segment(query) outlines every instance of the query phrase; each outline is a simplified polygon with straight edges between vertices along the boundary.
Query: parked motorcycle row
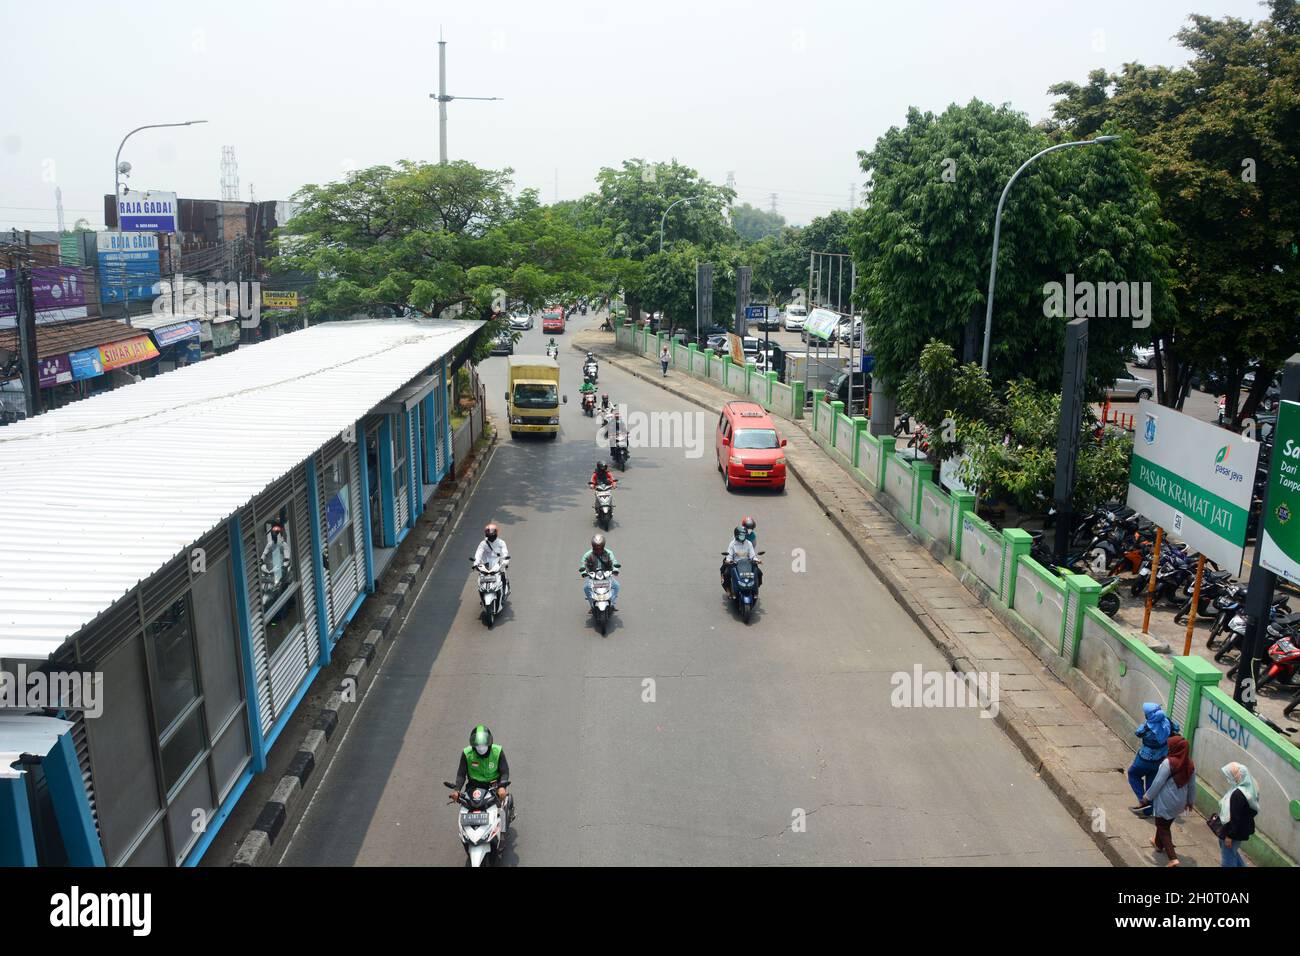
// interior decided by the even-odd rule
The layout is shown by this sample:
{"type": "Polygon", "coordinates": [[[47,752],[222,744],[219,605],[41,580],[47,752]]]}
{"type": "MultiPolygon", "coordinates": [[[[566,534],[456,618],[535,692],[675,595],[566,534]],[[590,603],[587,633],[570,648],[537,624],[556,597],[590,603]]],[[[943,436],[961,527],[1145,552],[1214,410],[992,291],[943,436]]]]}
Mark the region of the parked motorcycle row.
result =
{"type": "MultiPolygon", "coordinates": [[[[1114,589],[1123,582],[1132,597],[1139,600],[1149,591],[1154,551],[1155,525],[1119,503],[1109,503],[1077,517],[1063,568],[1072,572],[1090,574],[1105,585],[1099,607],[1112,618],[1120,606],[1114,589]]],[[[1153,608],[1172,609],[1175,623],[1185,625],[1193,613],[1198,621],[1211,622],[1205,647],[1214,652],[1214,660],[1221,663],[1239,657],[1248,631],[1245,610],[1247,586],[1208,562],[1202,576],[1201,589],[1192,608],[1198,555],[1185,546],[1163,541],[1151,600],[1153,608]]],[[[1300,706],[1300,614],[1292,612],[1287,594],[1277,594],[1270,609],[1266,658],[1257,662],[1256,691],[1272,686],[1294,690],[1283,712],[1289,718],[1300,706]]],[[[1052,554],[1051,532],[1032,532],[1034,539],[1031,557],[1048,568],[1059,570],[1052,554]]],[[[1228,679],[1235,679],[1239,661],[1227,672],[1228,679]]]]}

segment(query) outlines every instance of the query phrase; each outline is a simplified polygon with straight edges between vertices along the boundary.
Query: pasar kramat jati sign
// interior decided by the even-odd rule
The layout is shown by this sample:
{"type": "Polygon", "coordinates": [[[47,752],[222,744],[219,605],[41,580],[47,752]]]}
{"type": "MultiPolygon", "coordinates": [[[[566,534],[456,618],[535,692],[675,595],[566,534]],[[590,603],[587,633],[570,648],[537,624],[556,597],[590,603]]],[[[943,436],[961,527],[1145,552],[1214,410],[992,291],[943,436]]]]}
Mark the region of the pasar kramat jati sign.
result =
{"type": "Polygon", "coordinates": [[[1128,505],[1225,569],[1240,573],[1259,447],[1259,443],[1152,402],[1143,400],[1139,405],[1127,500],[1128,505]]]}
{"type": "Polygon", "coordinates": [[[1266,512],[1263,517],[1260,550],[1260,564],[1266,569],[1300,585],[1300,403],[1285,400],[1280,405],[1274,436],[1274,448],[1271,459],[1266,512]]]}

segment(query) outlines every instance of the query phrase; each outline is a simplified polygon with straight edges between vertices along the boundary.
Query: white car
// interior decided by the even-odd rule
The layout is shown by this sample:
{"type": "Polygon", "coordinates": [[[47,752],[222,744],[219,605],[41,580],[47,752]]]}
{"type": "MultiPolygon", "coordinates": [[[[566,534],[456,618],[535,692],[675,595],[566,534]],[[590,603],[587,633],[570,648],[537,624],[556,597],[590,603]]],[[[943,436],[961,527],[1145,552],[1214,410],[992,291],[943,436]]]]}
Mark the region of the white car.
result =
{"type": "Polygon", "coordinates": [[[807,310],[802,306],[789,305],[785,312],[783,322],[785,330],[791,332],[802,331],[807,317],[807,310]]]}
{"type": "Polygon", "coordinates": [[[1153,346],[1138,346],[1133,349],[1133,364],[1142,368],[1151,368],[1154,360],[1154,350],[1153,346]]]}
{"type": "Polygon", "coordinates": [[[1151,399],[1155,393],[1155,384],[1150,380],[1135,376],[1128,372],[1123,372],[1107,390],[1105,395],[1109,399],[1132,399],[1136,400],[1151,399]]]}
{"type": "Polygon", "coordinates": [[[531,314],[517,312],[510,315],[509,320],[509,326],[512,330],[521,331],[531,330],[533,327],[533,319],[531,314]]]}

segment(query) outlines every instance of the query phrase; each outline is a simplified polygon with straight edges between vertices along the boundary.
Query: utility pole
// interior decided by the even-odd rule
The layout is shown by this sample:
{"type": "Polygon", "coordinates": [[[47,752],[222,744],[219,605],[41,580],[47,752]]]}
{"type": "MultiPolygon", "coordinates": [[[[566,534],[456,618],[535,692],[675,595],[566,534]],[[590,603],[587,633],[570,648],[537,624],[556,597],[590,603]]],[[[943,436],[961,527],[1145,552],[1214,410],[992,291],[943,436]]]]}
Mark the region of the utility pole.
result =
{"type": "Polygon", "coordinates": [[[18,332],[21,362],[21,374],[24,393],[26,414],[29,418],[39,414],[42,410],[37,349],[35,314],[29,249],[20,253],[15,252],[13,257],[19,261],[15,276],[18,332]]]}
{"type": "Polygon", "coordinates": [[[774,214],[777,212],[777,193],[774,192],[770,194],[770,212],[774,214]]]}
{"type": "Polygon", "coordinates": [[[435,94],[429,94],[430,98],[437,100],[439,104],[439,164],[444,165],[448,162],[447,139],[447,113],[446,104],[455,99],[464,99],[485,101],[500,100],[502,97],[477,97],[455,96],[448,95],[446,89],[446,56],[445,51],[446,41],[442,39],[441,29],[438,43],[439,51],[439,91],[435,94]]]}

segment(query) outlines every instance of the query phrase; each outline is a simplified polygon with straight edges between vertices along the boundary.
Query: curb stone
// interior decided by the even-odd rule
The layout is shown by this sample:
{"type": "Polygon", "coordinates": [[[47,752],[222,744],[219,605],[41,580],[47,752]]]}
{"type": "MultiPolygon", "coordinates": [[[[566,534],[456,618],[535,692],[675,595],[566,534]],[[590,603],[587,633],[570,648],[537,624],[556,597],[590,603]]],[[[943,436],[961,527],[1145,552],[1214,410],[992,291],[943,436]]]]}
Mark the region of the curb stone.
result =
{"type": "Polygon", "coordinates": [[[416,590],[422,573],[427,577],[446,544],[445,532],[454,518],[472,498],[482,475],[496,451],[498,431],[494,428],[491,437],[460,478],[456,479],[456,490],[445,499],[433,498],[403,546],[414,540],[421,542],[409,564],[389,566],[384,582],[395,580],[390,599],[376,616],[375,625],[366,635],[357,654],[351,659],[339,684],[329,696],[311,728],[307,730],[282,777],[249,830],[239,841],[231,867],[277,866],[285,850],[281,836],[294,830],[320,780],[315,770],[328,764],[337,742],[349,726],[403,624],[408,596],[416,590]]]}
{"type": "MultiPolygon", "coordinates": [[[[1051,791],[1112,865],[1148,867],[1151,862],[1128,846],[1118,837],[1094,831],[1090,811],[1076,796],[1080,789],[1078,783],[1050,749],[1037,729],[1011,701],[1000,702],[994,721],[1004,732],[1051,791]]],[[[960,644],[947,636],[925,609],[914,602],[907,584],[896,580],[893,571],[882,566],[835,508],[829,505],[798,467],[788,460],[788,469],[862,558],[870,570],[957,672],[968,673],[977,670],[960,644]]],[[[645,373],[627,364],[620,353],[611,356],[605,341],[593,346],[584,341],[580,347],[576,338],[569,343],[571,348],[597,350],[604,360],[635,377],[656,385],[679,398],[709,410],[713,410],[696,396],[669,384],[671,380],[645,373]]],[[[1053,679],[1060,683],[1059,676],[1052,674],[1053,679]]],[[[797,422],[789,422],[794,427],[801,427],[797,422]]]]}

